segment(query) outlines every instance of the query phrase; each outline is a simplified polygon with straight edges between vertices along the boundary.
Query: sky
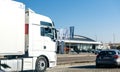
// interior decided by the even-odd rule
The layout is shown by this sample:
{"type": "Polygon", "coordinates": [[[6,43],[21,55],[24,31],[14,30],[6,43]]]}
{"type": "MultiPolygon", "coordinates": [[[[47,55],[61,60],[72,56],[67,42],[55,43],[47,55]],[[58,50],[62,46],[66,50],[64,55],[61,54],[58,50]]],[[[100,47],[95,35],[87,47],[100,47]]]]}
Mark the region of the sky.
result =
{"type": "Polygon", "coordinates": [[[70,26],[74,26],[75,28],[75,35],[79,35],[88,37],[101,42],[106,43],[111,43],[115,42],[116,43],[120,43],[120,29],[119,31],[120,23],[120,0],[15,0],[24,3],[26,6],[26,8],[30,8],[36,12],[37,13],[50,17],[54,22],[57,29],[64,28],[69,28],[70,26]]]}

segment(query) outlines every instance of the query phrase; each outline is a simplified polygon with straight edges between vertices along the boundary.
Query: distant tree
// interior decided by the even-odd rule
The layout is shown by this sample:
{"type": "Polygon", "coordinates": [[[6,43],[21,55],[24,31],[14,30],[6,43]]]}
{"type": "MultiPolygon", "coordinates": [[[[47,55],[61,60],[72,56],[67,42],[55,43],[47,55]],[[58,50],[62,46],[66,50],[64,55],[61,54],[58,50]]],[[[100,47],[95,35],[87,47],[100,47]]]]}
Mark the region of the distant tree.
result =
{"type": "Polygon", "coordinates": [[[111,45],[110,48],[112,49],[116,49],[118,47],[111,45]]]}
{"type": "Polygon", "coordinates": [[[120,49],[120,44],[118,47],[117,45],[117,49],[120,49]]]}

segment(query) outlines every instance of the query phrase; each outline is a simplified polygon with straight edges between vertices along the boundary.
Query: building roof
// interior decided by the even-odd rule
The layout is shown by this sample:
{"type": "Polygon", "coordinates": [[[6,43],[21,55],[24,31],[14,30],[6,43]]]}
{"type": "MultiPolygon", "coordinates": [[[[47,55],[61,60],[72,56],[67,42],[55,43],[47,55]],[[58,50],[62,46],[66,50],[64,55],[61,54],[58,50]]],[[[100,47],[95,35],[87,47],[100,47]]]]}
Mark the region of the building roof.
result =
{"type": "Polygon", "coordinates": [[[74,38],[72,39],[67,39],[61,40],[67,43],[76,43],[89,44],[101,44],[101,42],[97,42],[94,40],[90,38],[83,36],[78,35],[74,35],[74,38]]]}
{"type": "Polygon", "coordinates": [[[94,42],[96,41],[92,39],[87,37],[78,35],[74,35],[74,38],[71,40],[83,41],[90,41],[94,42]]]}

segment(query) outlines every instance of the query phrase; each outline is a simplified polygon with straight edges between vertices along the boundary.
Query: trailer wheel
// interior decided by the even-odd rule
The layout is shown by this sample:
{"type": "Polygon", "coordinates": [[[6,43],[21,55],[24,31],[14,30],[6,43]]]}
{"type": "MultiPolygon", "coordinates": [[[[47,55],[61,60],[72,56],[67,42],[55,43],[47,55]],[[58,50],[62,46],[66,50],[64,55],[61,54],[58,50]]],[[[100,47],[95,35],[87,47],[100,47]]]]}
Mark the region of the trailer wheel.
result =
{"type": "Polygon", "coordinates": [[[38,58],[37,58],[36,62],[36,66],[35,71],[38,72],[44,72],[46,70],[47,66],[47,61],[44,57],[40,57],[38,58]]]}

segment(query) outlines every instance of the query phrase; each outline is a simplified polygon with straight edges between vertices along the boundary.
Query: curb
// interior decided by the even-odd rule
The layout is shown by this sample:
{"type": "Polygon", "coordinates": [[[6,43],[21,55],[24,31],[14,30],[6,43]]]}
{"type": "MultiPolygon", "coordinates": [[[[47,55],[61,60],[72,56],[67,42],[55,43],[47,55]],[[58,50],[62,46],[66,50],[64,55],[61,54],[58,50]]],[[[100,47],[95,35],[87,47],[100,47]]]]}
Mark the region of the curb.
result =
{"type": "Polygon", "coordinates": [[[96,61],[74,61],[76,62],[72,61],[74,62],[63,62],[56,64],[59,65],[63,65],[70,64],[83,63],[91,63],[96,61]]]}

